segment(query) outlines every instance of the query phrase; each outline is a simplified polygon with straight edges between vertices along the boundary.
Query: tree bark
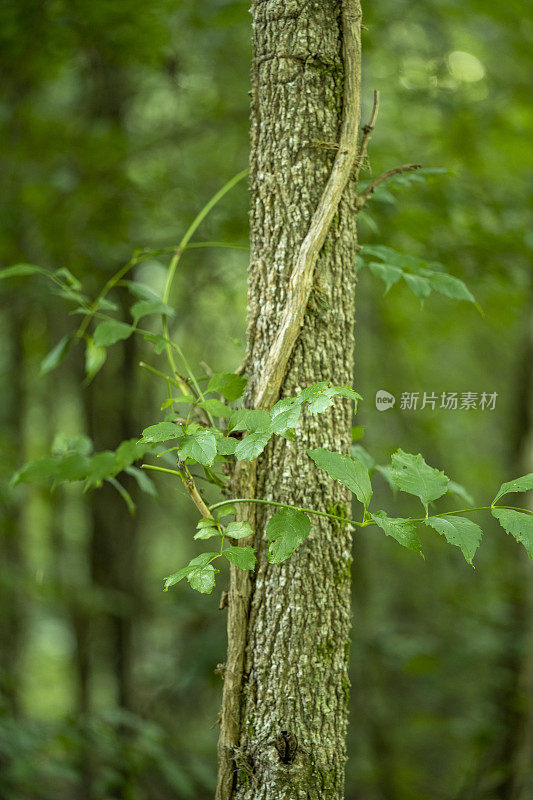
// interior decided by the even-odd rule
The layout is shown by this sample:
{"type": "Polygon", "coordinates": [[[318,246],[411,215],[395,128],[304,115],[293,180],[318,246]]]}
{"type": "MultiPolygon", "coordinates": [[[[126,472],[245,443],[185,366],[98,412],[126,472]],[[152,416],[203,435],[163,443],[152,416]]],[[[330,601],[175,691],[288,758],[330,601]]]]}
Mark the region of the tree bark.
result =
{"type": "MultiPolygon", "coordinates": [[[[349,527],[313,518],[310,537],[285,564],[268,565],[265,529],[271,512],[255,505],[253,512],[259,566],[251,577],[233,568],[229,595],[228,654],[219,748],[218,800],[267,800],[337,798],[343,797],[348,690],[347,662],[349,649],[351,536],[349,527]],[[228,696],[239,698],[228,712],[228,696]]],[[[291,275],[333,166],[339,143],[345,81],[342,5],[334,0],[255,0],[252,4],[254,39],[252,80],[251,181],[251,235],[246,372],[249,378],[247,404],[253,408],[286,305],[291,275]]],[[[300,333],[287,365],[280,395],[289,396],[322,379],[338,385],[352,385],[356,230],[355,180],[350,181],[314,267],[313,284],[300,333]]],[[[351,494],[316,470],[304,449],[322,447],[349,452],[351,413],[349,401],[342,400],[321,416],[306,415],[297,430],[295,443],[278,437],[258,461],[257,470],[245,469],[235,479],[241,497],[248,487],[257,497],[347,514],[351,494]]],[[[360,5],[350,1],[346,6],[359,31],[360,5]]],[[[358,86],[360,66],[357,62],[355,81],[358,86]]]]}

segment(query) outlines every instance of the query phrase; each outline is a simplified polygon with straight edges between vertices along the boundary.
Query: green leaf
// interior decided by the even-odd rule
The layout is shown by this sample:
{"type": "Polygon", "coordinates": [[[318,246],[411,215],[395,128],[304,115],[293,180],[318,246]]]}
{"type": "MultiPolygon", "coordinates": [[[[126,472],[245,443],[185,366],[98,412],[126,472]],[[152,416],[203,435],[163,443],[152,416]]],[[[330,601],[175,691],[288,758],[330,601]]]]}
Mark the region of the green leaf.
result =
{"type": "Polygon", "coordinates": [[[205,517],[201,519],[200,519],[198,523],[197,524],[197,529],[200,529],[208,527],[217,527],[217,521],[212,517],[205,517]]]}
{"type": "Polygon", "coordinates": [[[0,279],[27,276],[35,274],[43,274],[50,278],[51,274],[48,270],[38,266],[29,264],[21,263],[22,264],[17,264],[7,268],[0,270],[0,279]]]}
{"type": "Polygon", "coordinates": [[[289,408],[275,411],[275,407],[271,411],[271,430],[278,435],[282,435],[289,429],[294,429],[298,423],[301,412],[301,405],[294,405],[289,408]]]}
{"type": "Polygon", "coordinates": [[[138,321],[145,316],[157,314],[171,317],[175,315],[175,310],[161,300],[142,300],[135,303],[130,310],[135,325],[137,325],[138,321]]]}
{"type": "Polygon", "coordinates": [[[251,432],[271,432],[271,421],[269,413],[263,410],[257,410],[241,409],[232,411],[230,418],[229,426],[232,431],[239,430],[247,430],[251,432]]]}
{"type": "Polygon", "coordinates": [[[397,283],[402,277],[403,273],[402,269],[396,266],[388,264],[384,264],[376,262],[370,262],[368,266],[372,274],[384,281],[386,288],[385,293],[387,293],[393,285],[397,283]]]}
{"type": "Polygon", "coordinates": [[[475,298],[464,283],[459,279],[446,273],[431,271],[427,271],[426,273],[432,289],[452,299],[462,300],[467,301],[472,303],[476,303],[475,298]]]}
{"type": "Polygon", "coordinates": [[[148,333],[143,333],[143,339],[153,345],[155,353],[158,355],[162,353],[165,349],[167,344],[166,340],[162,336],[158,334],[148,333]]]}
{"type": "Polygon", "coordinates": [[[132,463],[142,458],[147,451],[151,450],[151,447],[135,439],[130,439],[122,441],[115,452],[115,461],[117,472],[123,470],[132,463]]]}
{"type": "Polygon", "coordinates": [[[206,526],[200,528],[193,538],[196,540],[206,540],[215,537],[221,537],[221,533],[218,527],[206,526]]]}
{"type": "Polygon", "coordinates": [[[183,438],[180,447],[180,456],[182,459],[191,458],[205,466],[211,466],[217,453],[217,441],[213,433],[209,430],[200,430],[183,438]]]}
{"type": "Polygon", "coordinates": [[[112,345],[121,340],[125,340],[133,333],[133,326],[114,320],[106,320],[98,325],[95,330],[93,340],[96,347],[106,347],[112,345]]]}
{"type": "MultiPolygon", "coordinates": [[[[188,565],[179,570],[166,578],[164,582],[164,589],[165,591],[192,573],[209,565],[208,562],[213,558],[218,556],[218,552],[205,552],[191,560],[188,565]]],[[[214,584],[214,568],[213,570],[213,586],[214,584]]]]}
{"type": "Polygon", "coordinates": [[[203,400],[198,403],[198,406],[214,416],[225,418],[229,418],[234,411],[218,399],[213,398],[211,399],[203,400]]]}
{"type": "Polygon", "coordinates": [[[232,515],[236,515],[237,511],[234,505],[228,504],[221,507],[217,510],[217,519],[221,519],[226,516],[232,515]]]}
{"type": "Polygon", "coordinates": [[[247,378],[233,373],[219,373],[214,375],[210,378],[207,390],[219,393],[229,401],[236,400],[241,397],[244,392],[247,382],[247,378]]]}
{"type": "Polygon", "coordinates": [[[326,410],[333,405],[333,401],[331,397],[324,392],[320,393],[317,393],[313,398],[308,401],[308,409],[311,414],[317,414],[322,413],[326,410]]]}
{"type": "Polygon", "coordinates": [[[468,519],[459,516],[451,515],[444,517],[430,517],[424,522],[446,538],[449,543],[460,548],[467,563],[471,564],[474,556],[480,543],[483,532],[480,526],[468,519]]]}
{"type": "Polygon", "coordinates": [[[234,546],[224,549],[221,553],[233,564],[243,570],[250,570],[254,569],[256,562],[256,557],[254,549],[249,545],[245,546],[234,546]]]}
{"type": "Polygon", "coordinates": [[[239,460],[245,460],[252,461],[262,453],[266,446],[271,436],[270,432],[258,432],[254,433],[251,433],[244,437],[235,447],[235,457],[239,460]]]}
{"type": "Polygon", "coordinates": [[[421,545],[415,529],[412,523],[409,519],[395,518],[388,517],[385,512],[380,511],[370,515],[376,524],[384,531],[386,535],[393,538],[404,547],[413,551],[421,554],[421,545]]]}
{"type": "Polygon", "coordinates": [[[182,429],[174,423],[170,422],[162,422],[157,424],[149,426],[142,431],[142,441],[149,442],[164,442],[181,437],[183,433],[182,429]]]}
{"type": "Polygon", "coordinates": [[[352,442],[357,442],[364,438],[364,434],[365,428],[364,426],[352,426],[351,431],[351,436],[352,442]]]}
{"type": "Polygon", "coordinates": [[[497,502],[503,495],[510,493],[521,493],[533,489],[533,472],[526,475],[502,484],[491,505],[497,502]]]}
{"type": "Polygon", "coordinates": [[[308,455],[314,460],[317,466],[325,471],[333,478],[349,488],[366,508],[371,500],[372,490],[368,468],[360,461],[342,454],[330,451],[324,448],[319,448],[314,450],[307,450],[308,455]]]}
{"type": "Polygon", "coordinates": [[[266,536],[270,543],[268,555],[268,563],[277,564],[287,560],[309,535],[311,526],[308,516],[301,511],[286,508],[279,511],[269,520],[266,530],[266,536]]]}
{"type": "Polygon", "coordinates": [[[228,536],[235,539],[241,539],[246,538],[253,536],[254,532],[251,526],[248,522],[244,521],[235,521],[228,523],[225,533],[228,536]]]}
{"type": "Polygon", "coordinates": [[[157,497],[157,490],[153,482],[144,470],[138,468],[131,465],[125,468],[125,472],[133,477],[142,491],[154,497],[157,497]]]}
{"type": "Polygon", "coordinates": [[[427,465],[421,454],[411,455],[399,449],[391,456],[391,465],[389,469],[389,477],[398,488],[402,491],[419,497],[427,513],[428,503],[438,498],[445,494],[448,488],[449,480],[445,473],[427,465]]]}
{"type": "Polygon", "coordinates": [[[217,452],[221,455],[233,455],[239,442],[239,440],[233,437],[222,437],[217,439],[217,452]]]}
{"type": "Polygon", "coordinates": [[[530,558],[533,558],[533,515],[510,509],[494,507],[491,510],[492,515],[499,521],[500,525],[520,543],[524,546],[530,558]]]}
{"type": "Polygon", "coordinates": [[[206,566],[196,570],[188,575],[187,579],[191,587],[200,593],[209,594],[211,593],[215,585],[215,569],[211,563],[206,566]]]}
{"type": "Polygon", "coordinates": [[[101,486],[104,479],[114,476],[119,470],[116,469],[115,453],[111,451],[103,451],[95,454],[91,457],[87,476],[87,484],[86,489],[96,486],[101,486]]]}
{"type": "Polygon", "coordinates": [[[423,299],[431,294],[431,285],[428,279],[425,277],[404,272],[403,277],[408,286],[415,295],[421,299],[423,299]]]}
{"type": "Polygon", "coordinates": [[[98,372],[106,361],[107,353],[104,347],[96,347],[93,340],[90,336],[86,341],[85,364],[86,375],[88,379],[92,379],[98,372]]]}
{"type": "Polygon", "coordinates": [[[41,363],[40,372],[41,376],[51,371],[58,366],[65,357],[68,351],[72,336],[68,335],[61,338],[59,342],[55,346],[45,357],[41,363]]]}

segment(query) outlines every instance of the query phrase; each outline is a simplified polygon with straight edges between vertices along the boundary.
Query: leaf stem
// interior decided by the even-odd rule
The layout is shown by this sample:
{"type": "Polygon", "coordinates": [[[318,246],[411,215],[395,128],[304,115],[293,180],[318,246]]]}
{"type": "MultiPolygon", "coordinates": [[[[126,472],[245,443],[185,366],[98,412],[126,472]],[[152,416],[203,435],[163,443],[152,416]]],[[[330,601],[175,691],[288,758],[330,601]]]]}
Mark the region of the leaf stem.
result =
{"type": "Polygon", "coordinates": [[[211,512],[218,508],[236,503],[253,503],[261,505],[267,505],[282,508],[288,508],[314,515],[324,517],[359,527],[364,527],[363,523],[336,515],[307,508],[284,503],[255,498],[232,498],[214,504],[208,507],[211,512]]]}

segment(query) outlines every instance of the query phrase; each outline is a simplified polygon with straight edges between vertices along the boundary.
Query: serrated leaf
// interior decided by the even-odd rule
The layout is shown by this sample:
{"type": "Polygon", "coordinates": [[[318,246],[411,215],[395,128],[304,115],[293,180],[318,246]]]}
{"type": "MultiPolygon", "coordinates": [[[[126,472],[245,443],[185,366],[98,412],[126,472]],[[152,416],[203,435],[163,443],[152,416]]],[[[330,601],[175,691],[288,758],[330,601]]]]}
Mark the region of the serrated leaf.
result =
{"type": "Polygon", "coordinates": [[[227,536],[236,539],[240,539],[247,538],[253,535],[254,532],[249,522],[243,521],[234,521],[229,523],[228,524],[225,532],[227,536]]]}
{"type": "Polygon", "coordinates": [[[500,525],[520,543],[524,546],[530,558],[533,558],[533,515],[510,509],[494,507],[491,510],[492,515],[499,521],[500,525]]]}
{"type": "Polygon", "coordinates": [[[308,410],[312,415],[322,413],[326,410],[333,405],[333,401],[331,397],[323,391],[322,393],[318,393],[308,401],[308,410]]]}
{"type": "Polygon", "coordinates": [[[229,401],[236,400],[242,396],[246,387],[247,381],[246,377],[232,373],[217,373],[210,378],[208,386],[208,391],[216,392],[222,395],[229,401]]]}
{"type": "Polygon", "coordinates": [[[212,564],[207,564],[206,566],[196,570],[188,575],[187,579],[191,587],[200,593],[209,594],[211,593],[215,585],[215,569],[212,564]]]}
{"type": "Polygon", "coordinates": [[[233,437],[222,437],[217,439],[217,452],[221,455],[233,455],[239,442],[239,440],[233,437]]]}
{"type": "Polygon", "coordinates": [[[287,429],[294,429],[299,420],[301,412],[301,406],[296,404],[291,404],[285,407],[276,405],[272,409],[270,413],[271,419],[271,428],[273,432],[279,435],[285,433],[287,429]]]}
{"type": "Polygon", "coordinates": [[[449,543],[460,548],[467,563],[471,564],[480,542],[483,532],[480,526],[468,519],[459,516],[451,515],[444,517],[429,517],[424,523],[445,537],[449,543]]]}
{"type": "Polygon", "coordinates": [[[135,325],[137,325],[138,321],[145,316],[157,314],[158,315],[164,315],[168,317],[171,317],[175,315],[175,310],[161,300],[142,300],[135,303],[130,310],[135,325]]]}
{"type": "Polygon", "coordinates": [[[251,432],[271,432],[271,419],[269,413],[263,410],[245,409],[232,411],[230,418],[229,425],[231,431],[241,430],[247,430],[251,432]]]}
{"type": "Polygon", "coordinates": [[[415,529],[412,523],[409,519],[387,517],[386,512],[380,511],[370,515],[376,524],[389,536],[393,538],[404,547],[413,551],[421,554],[421,545],[415,529]]]}
{"type": "Polygon", "coordinates": [[[205,517],[200,519],[196,526],[198,530],[199,529],[211,527],[217,527],[217,521],[212,517],[205,517]]]}
{"type": "Polygon", "coordinates": [[[282,509],[269,520],[266,530],[266,535],[269,542],[268,562],[273,564],[277,564],[287,560],[309,535],[311,526],[308,516],[303,512],[293,509],[282,509]]]}
{"type": "Polygon", "coordinates": [[[65,357],[68,351],[72,336],[68,335],[61,338],[59,342],[54,347],[44,358],[41,363],[40,374],[43,375],[51,371],[57,367],[65,357]]]}
{"type": "Polygon", "coordinates": [[[237,460],[245,460],[252,461],[262,453],[266,446],[271,436],[270,432],[258,432],[254,433],[251,433],[246,436],[236,445],[234,453],[237,460]]]}
{"type": "Polygon", "coordinates": [[[419,497],[427,513],[428,504],[433,500],[437,499],[446,493],[449,483],[449,479],[444,472],[431,467],[426,463],[421,454],[413,455],[398,449],[392,456],[389,471],[389,477],[398,488],[402,491],[419,497]]]}
{"type": "Polygon", "coordinates": [[[180,456],[182,459],[191,458],[203,465],[208,467],[212,466],[215,457],[217,453],[217,441],[213,433],[209,430],[201,430],[184,437],[180,445],[180,456]]]}
{"type": "Polygon", "coordinates": [[[205,552],[196,557],[189,562],[189,564],[166,578],[164,582],[164,588],[165,592],[169,588],[174,585],[193,572],[208,565],[208,562],[214,557],[218,556],[218,552],[205,552]]]}
{"type": "Polygon", "coordinates": [[[217,519],[221,519],[226,516],[232,515],[236,515],[237,511],[234,505],[228,504],[221,507],[217,510],[217,519]]]}
{"type": "Polygon", "coordinates": [[[213,398],[200,401],[198,404],[201,408],[216,417],[228,418],[233,414],[233,409],[230,408],[220,400],[213,398]]]}
{"type": "Polygon", "coordinates": [[[504,483],[500,487],[497,494],[492,502],[492,504],[496,503],[503,495],[510,493],[522,493],[533,489],[533,472],[526,475],[504,483]]]}
{"type": "Polygon", "coordinates": [[[208,526],[200,528],[193,538],[196,540],[207,540],[214,537],[220,537],[221,533],[217,527],[208,526]]]}
{"type": "Polygon", "coordinates": [[[165,442],[182,436],[182,429],[175,424],[170,422],[163,422],[146,427],[142,432],[142,440],[146,442],[165,442]]]}
{"type": "Polygon", "coordinates": [[[114,320],[107,320],[98,324],[94,332],[93,340],[95,347],[105,347],[110,346],[119,341],[127,339],[133,333],[133,326],[114,320]]]}
{"type": "Polygon", "coordinates": [[[360,461],[339,453],[333,452],[323,448],[313,450],[307,450],[308,455],[313,459],[318,467],[326,471],[329,476],[346,486],[356,495],[357,499],[367,507],[373,494],[368,470],[364,464],[360,461]]]}
{"type": "Polygon", "coordinates": [[[92,379],[102,367],[105,362],[107,357],[107,353],[105,348],[95,346],[92,338],[88,338],[86,342],[85,361],[85,367],[87,378],[92,379]]]}
{"type": "Polygon", "coordinates": [[[254,569],[256,562],[256,557],[254,549],[249,545],[245,546],[234,546],[226,548],[221,552],[234,565],[243,570],[250,570],[254,569]]]}

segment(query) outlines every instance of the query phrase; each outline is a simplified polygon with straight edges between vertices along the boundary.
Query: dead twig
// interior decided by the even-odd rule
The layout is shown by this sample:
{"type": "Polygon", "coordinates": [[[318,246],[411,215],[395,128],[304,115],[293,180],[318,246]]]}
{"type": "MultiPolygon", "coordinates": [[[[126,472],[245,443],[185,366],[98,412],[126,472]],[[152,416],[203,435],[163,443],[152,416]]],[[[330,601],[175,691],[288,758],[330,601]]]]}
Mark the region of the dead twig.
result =
{"type": "Polygon", "coordinates": [[[357,197],[356,204],[357,213],[365,206],[368,200],[374,192],[377,187],[392,177],[399,174],[414,171],[421,168],[421,164],[408,164],[393,168],[383,173],[371,182],[357,197]]]}

